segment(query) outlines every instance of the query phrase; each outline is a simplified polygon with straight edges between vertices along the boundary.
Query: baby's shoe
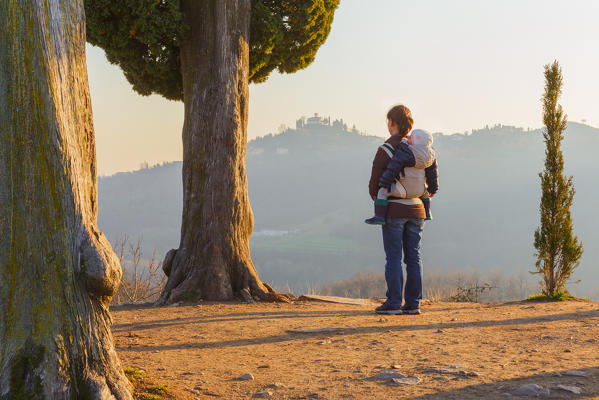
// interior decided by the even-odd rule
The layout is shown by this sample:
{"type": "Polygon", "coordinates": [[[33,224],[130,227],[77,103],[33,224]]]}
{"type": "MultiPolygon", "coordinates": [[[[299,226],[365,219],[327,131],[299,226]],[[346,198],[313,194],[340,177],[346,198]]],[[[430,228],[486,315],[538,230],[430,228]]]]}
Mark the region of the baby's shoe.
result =
{"type": "Polygon", "coordinates": [[[375,225],[385,225],[386,222],[384,218],[378,216],[374,216],[371,218],[367,219],[364,221],[366,224],[375,225]]]}

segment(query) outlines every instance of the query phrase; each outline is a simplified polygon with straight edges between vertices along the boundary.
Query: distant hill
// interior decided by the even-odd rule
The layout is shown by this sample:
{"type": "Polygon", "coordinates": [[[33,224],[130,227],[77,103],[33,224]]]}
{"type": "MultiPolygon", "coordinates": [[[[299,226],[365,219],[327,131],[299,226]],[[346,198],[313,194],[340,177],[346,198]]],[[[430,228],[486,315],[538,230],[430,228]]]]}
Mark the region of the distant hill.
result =
{"type": "MultiPolygon", "coordinates": [[[[297,289],[347,277],[358,271],[383,268],[384,262],[380,229],[364,224],[362,220],[372,214],[372,203],[366,191],[373,155],[384,139],[347,130],[345,124],[326,123],[301,124],[278,135],[269,135],[249,142],[247,162],[250,199],[255,217],[255,228],[251,244],[252,256],[262,278],[277,285],[297,289]]],[[[534,265],[532,240],[538,221],[540,190],[538,174],[543,168],[544,146],[540,129],[528,131],[510,126],[497,126],[476,131],[471,134],[434,135],[440,170],[441,189],[432,204],[435,220],[427,224],[423,243],[424,269],[478,269],[482,271],[500,270],[509,275],[528,270],[534,265]]],[[[124,234],[134,237],[143,236],[146,254],[155,248],[161,256],[170,248],[177,247],[181,214],[181,163],[170,163],[129,173],[121,173],[99,179],[100,226],[112,241],[124,234]]],[[[585,256],[574,278],[583,280],[579,285],[569,285],[573,293],[598,298],[599,292],[592,283],[599,275],[595,261],[599,256],[597,227],[599,217],[593,208],[599,193],[596,171],[599,166],[595,153],[599,147],[599,129],[571,122],[565,135],[564,150],[567,173],[573,175],[577,192],[573,211],[575,232],[585,244],[585,256]]]]}

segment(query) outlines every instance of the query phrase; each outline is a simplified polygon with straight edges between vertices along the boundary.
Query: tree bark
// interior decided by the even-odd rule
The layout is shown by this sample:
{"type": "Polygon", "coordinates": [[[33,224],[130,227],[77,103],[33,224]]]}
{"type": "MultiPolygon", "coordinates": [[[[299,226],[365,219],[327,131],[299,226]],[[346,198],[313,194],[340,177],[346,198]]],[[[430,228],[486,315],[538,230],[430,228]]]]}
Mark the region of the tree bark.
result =
{"type": "Polygon", "coordinates": [[[185,112],[183,132],[183,209],[180,246],[167,253],[162,267],[170,279],[156,304],[161,305],[182,300],[228,300],[240,298],[250,301],[254,298],[273,299],[278,296],[260,280],[251,260],[249,242],[253,227],[253,216],[248,197],[246,173],[246,157],[248,106],[249,40],[251,9],[251,0],[181,0],[181,6],[190,30],[181,46],[181,59],[185,112]]]}
{"type": "Polygon", "coordinates": [[[1,0],[0,8],[0,399],[131,399],[130,385],[123,372],[114,348],[109,326],[108,305],[120,282],[121,267],[106,238],[97,228],[97,197],[95,143],[85,57],[85,20],[82,0],[1,0]]]}

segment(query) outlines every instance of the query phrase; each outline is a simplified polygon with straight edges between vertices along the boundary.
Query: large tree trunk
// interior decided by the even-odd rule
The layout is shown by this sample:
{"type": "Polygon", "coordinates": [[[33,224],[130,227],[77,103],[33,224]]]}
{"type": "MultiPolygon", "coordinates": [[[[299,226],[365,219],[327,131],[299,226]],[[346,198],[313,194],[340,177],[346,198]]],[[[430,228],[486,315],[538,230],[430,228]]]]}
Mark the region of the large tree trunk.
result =
{"type": "Polygon", "coordinates": [[[97,201],[95,143],[85,57],[85,20],[82,0],[1,0],[0,8],[0,399],[131,399],[130,388],[115,351],[109,327],[108,305],[120,282],[121,267],[108,242],[97,227],[97,201]]]}
{"type": "Polygon", "coordinates": [[[181,60],[184,91],[185,116],[183,131],[183,212],[180,245],[167,253],[162,267],[169,278],[167,284],[157,304],[171,303],[180,300],[229,300],[240,297],[246,300],[254,298],[267,299],[277,296],[259,280],[250,256],[249,241],[253,227],[253,217],[247,192],[246,161],[248,103],[249,37],[251,10],[251,0],[181,0],[181,6],[190,29],[181,47],[181,60]]]}

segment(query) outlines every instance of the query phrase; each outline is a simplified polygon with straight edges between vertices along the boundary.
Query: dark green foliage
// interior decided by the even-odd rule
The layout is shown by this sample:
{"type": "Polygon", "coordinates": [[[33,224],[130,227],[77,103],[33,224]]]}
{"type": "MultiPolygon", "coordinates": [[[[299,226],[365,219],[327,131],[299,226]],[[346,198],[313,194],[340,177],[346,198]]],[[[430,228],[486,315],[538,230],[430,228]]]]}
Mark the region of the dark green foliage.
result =
{"type": "MultiPolygon", "coordinates": [[[[182,80],[180,70],[179,46],[185,35],[184,17],[179,10],[179,0],[85,0],[87,27],[87,41],[104,49],[109,61],[120,66],[134,90],[143,95],[156,93],[173,100],[182,100],[182,80]]],[[[275,68],[284,73],[291,73],[307,67],[314,59],[317,51],[327,38],[339,0],[252,0],[252,7],[250,42],[250,82],[264,82],[275,68]]]]}
{"type": "Polygon", "coordinates": [[[537,295],[532,295],[526,298],[527,301],[565,301],[573,298],[567,291],[555,291],[552,295],[548,295],[544,293],[536,294],[537,295]]]}
{"type": "Polygon", "coordinates": [[[541,225],[535,233],[534,238],[537,260],[535,273],[543,274],[543,294],[553,297],[556,292],[563,291],[568,280],[574,268],[578,266],[583,252],[582,245],[574,235],[570,210],[575,192],[572,177],[565,177],[563,173],[564,164],[561,146],[567,118],[558,102],[562,86],[562,72],[556,60],[553,64],[545,66],[545,92],[543,98],[543,120],[545,129],[543,133],[546,145],[545,158],[545,170],[540,174],[542,193],[540,208],[541,225]]]}
{"type": "Polygon", "coordinates": [[[143,95],[157,93],[169,99],[178,100],[182,99],[182,88],[179,51],[180,39],[184,33],[183,16],[179,12],[179,0],[85,0],[87,39],[89,43],[103,48],[109,61],[120,66],[134,90],[143,95]]]}
{"type": "Polygon", "coordinates": [[[275,68],[284,73],[292,73],[304,68],[314,61],[315,55],[328,36],[333,19],[339,0],[254,0],[251,24],[250,51],[250,82],[264,82],[275,68]]]}

